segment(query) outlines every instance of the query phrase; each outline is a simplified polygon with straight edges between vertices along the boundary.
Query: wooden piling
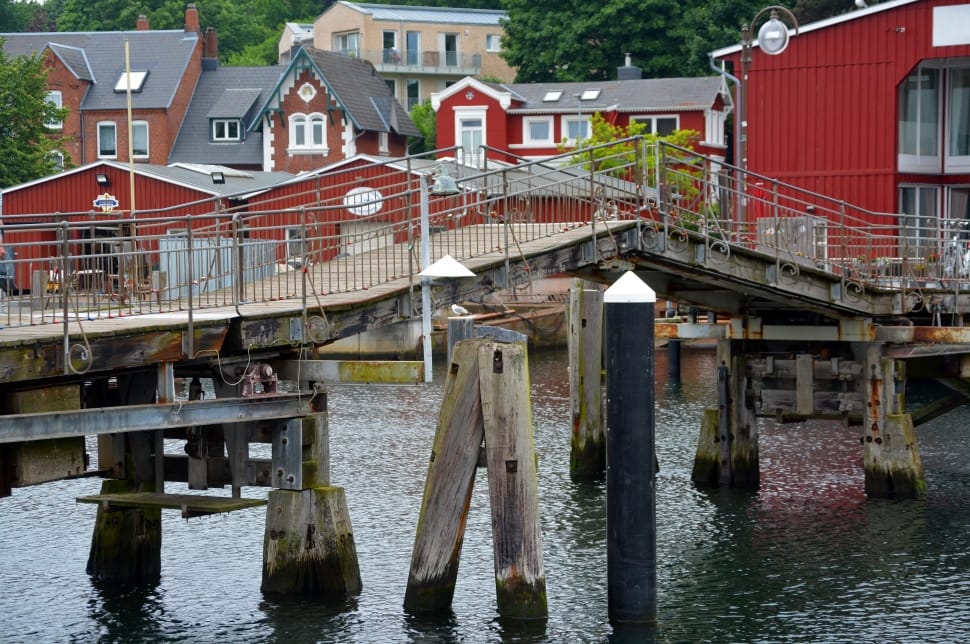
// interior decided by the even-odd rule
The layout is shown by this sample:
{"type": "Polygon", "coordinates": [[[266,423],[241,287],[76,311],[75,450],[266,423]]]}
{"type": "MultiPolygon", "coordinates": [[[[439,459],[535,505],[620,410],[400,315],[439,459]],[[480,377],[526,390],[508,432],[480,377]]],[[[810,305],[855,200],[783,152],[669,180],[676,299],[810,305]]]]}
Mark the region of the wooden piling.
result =
{"type": "MultiPolygon", "coordinates": [[[[103,505],[98,508],[86,569],[88,574],[96,580],[109,581],[122,586],[144,583],[156,583],[160,580],[161,562],[161,509],[145,507],[137,508],[119,508],[103,505]]],[[[101,494],[111,494],[147,491],[150,485],[124,480],[106,480],[102,482],[101,494]]]]}
{"type": "Polygon", "coordinates": [[[603,426],[603,391],[602,347],[603,335],[602,291],[583,288],[584,280],[575,279],[569,293],[568,324],[568,334],[567,338],[572,429],[571,433],[570,476],[576,480],[588,480],[602,477],[605,470],[606,453],[605,432],[603,426]]]}
{"type": "Polygon", "coordinates": [[[720,460],[721,462],[719,427],[720,414],[718,408],[706,408],[703,413],[700,433],[691,476],[692,482],[698,485],[709,486],[718,484],[720,472],[720,460]]]}
{"type": "Polygon", "coordinates": [[[470,316],[448,317],[447,328],[447,363],[451,364],[454,345],[463,340],[472,339],[475,335],[475,327],[474,318],[470,316]]]}
{"type": "Polygon", "coordinates": [[[485,342],[478,348],[478,363],[493,533],[493,545],[498,612],[504,617],[534,619],[547,617],[546,583],[543,569],[537,475],[531,410],[527,352],[526,345],[485,342]]]}
{"type": "Polygon", "coordinates": [[[332,594],[350,595],[359,593],[362,587],[353,533],[343,488],[334,486],[300,490],[273,490],[269,492],[264,540],[264,556],[261,589],[262,593],[313,596],[332,594]]]}
{"type": "Polygon", "coordinates": [[[477,364],[479,341],[460,342],[455,345],[446,380],[443,401],[432,448],[418,523],[404,602],[404,608],[413,611],[435,611],[449,608],[454,594],[461,549],[479,453],[484,436],[478,368],[477,364]]]}
{"type": "Polygon", "coordinates": [[[883,344],[877,343],[861,343],[853,346],[857,359],[864,361],[864,376],[859,385],[866,388],[863,434],[860,438],[864,451],[865,492],[871,498],[922,498],[927,490],[915,431],[911,416],[905,412],[904,390],[905,378],[905,363],[884,356],[883,344]]]}

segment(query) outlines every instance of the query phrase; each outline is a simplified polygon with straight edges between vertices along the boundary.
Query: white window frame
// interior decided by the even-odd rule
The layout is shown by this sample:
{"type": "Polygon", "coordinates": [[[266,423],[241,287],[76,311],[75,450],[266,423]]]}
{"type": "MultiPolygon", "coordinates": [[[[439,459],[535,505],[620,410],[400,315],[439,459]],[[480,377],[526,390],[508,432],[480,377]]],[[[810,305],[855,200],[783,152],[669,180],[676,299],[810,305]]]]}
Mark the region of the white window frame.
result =
{"type": "Polygon", "coordinates": [[[897,129],[898,133],[897,165],[899,171],[923,173],[936,173],[941,171],[941,150],[944,143],[941,139],[940,123],[942,119],[943,99],[941,88],[944,81],[942,70],[931,66],[921,65],[905,78],[901,84],[897,99],[898,103],[897,129]],[[905,138],[904,123],[901,119],[904,111],[904,98],[909,95],[903,93],[912,77],[920,75],[924,72],[930,72],[935,75],[936,84],[935,95],[935,111],[931,111],[932,122],[924,124],[923,104],[919,98],[921,91],[917,88],[917,97],[914,109],[916,110],[915,119],[906,131],[916,130],[911,136],[915,136],[916,153],[904,153],[902,148],[905,138]],[[922,139],[932,137],[935,149],[931,154],[920,154],[922,139]]]}
{"type": "Polygon", "coordinates": [[[585,132],[581,139],[584,140],[591,138],[591,120],[589,116],[585,115],[564,115],[561,122],[562,138],[566,146],[577,146],[577,139],[569,136],[570,124],[572,123],[581,124],[585,132]]]}
{"type": "Polygon", "coordinates": [[[132,139],[132,156],[136,159],[147,159],[150,155],[150,131],[148,121],[140,120],[132,122],[132,129],[131,133],[132,139]],[[145,148],[142,154],[136,148],[135,150],[136,130],[144,128],[144,138],[145,148]]]}
{"type": "Polygon", "coordinates": [[[308,114],[302,113],[292,114],[289,118],[289,140],[288,151],[292,153],[315,153],[328,154],[327,139],[326,116],[318,112],[308,114]],[[303,141],[299,143],[297,134],[301,128],[303,141]]]}
{"type": "Polygon", "coordinates": [[[358,30],[333,34],[333,50],[346,55],[360,57],[360,45],[361,35],[358,30]]]}
{"type": "MultiPolygon", "coordinates": [[[[46,101],[52,104],[59,109],[63,107],[63,96],[61,90],[52,90],[47,92],[46,101]]],[[[46,128],[53,130],[63,130],[63,120],[58,120],[56,121],[46,121],[44,124],[46,128]]]]}
{"type": "Polygon", "coordinates": [[[661,119],[673,119],[675,124],[673,132],[680,129],[680,115],[675,113],[673,114],[643,114],[631,116],[630,121],[633,122],[648,124],[648,129],[646,133],[653,134],[658,134],[657,121],[661,119]]]}
{"type": "Polygon", "coordinates": [[[456,145],[458,145],[457,154],[460,163],[473,167],[480,167],[481,150],[478,146],[487,144],[487,106],[470,106],[468,107],[456,107],[454,111],[455,117],[454,128],[456,145]],[[481,140],[473,152],[466,153],[464,146],[464,131],[471,132],[477,130],[481,131],[481,140]],[[467,123],[480,119],[481,124],[480,128],[468,127],[467,123]]]}
{"type": "Polygon", "coordinates": [[[379,154],[385,155],[389,153],[389,132],[380,131],[378,134],[378,150],[379,154]]]}
{"type": "Polygon", "coordinates": [[[101,121],[96,124],[97,140],[97,158],[108,159],[118,159],[118,147],[117,124],[112,121],[101,121]],[[103,153],[102,139],[103,137],[102,131],[110,129],[113,137],[113,145],[114,151],[111,155],[103,153]]]}
{"type": "Polygon", "coordinates": [[[485,50],[488,52],[501,52],[501,34],[494,34],[490,33],[486,34],[485,41],[485,50]]]}
{"type": "Polygon", "coordinates": [[[210,128],[210,140],[214,142],[237,142],[242,140],[242,126],[239,119],[231,118],[212,118],[210,128]],[[218,131],[220,126],[223,126],[224,134],[220,135],[218,131]],[[236,132],[233,136],[230,131],[234,125],[236,132]]]}
{"type": "Polygon", "coordinates": [[[550,115],[546,117],[527,117],[523,119],[523,143],[531,145],[550,145],[554,144],[553,136],[554,124],[553,119],[550,115]],[[533,138],[531,126],[539,123],[547,125],[547,136],[544,138],[533,138]]]}
{"type": "Polygon", "coordinates": [[[944,86],[946,91],[943,99],[947,116],[941,143],[944,149],[944,173],[963,173],[970,172],[970,61],[959,65],[954,65],[946,69],[944,86]],[[966,154],[953,154],[953,146],[957,127],[959,128],[966,154]],[[958,110],[957,101],[957,89],[954,85],[957,71],[965,76],[965,85],[960,88],[962,92],[960,99],[961,104],[958,110]],[[959,125],[956,119],[960,119],[959,125]]]}

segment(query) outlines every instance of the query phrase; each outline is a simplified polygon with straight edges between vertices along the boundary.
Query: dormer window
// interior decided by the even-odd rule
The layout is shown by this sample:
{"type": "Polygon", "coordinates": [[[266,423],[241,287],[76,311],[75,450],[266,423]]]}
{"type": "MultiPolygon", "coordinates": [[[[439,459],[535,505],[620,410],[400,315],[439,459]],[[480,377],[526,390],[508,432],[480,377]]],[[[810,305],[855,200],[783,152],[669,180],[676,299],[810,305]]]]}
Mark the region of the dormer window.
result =
{"type": "Polygon", "coordinates": [[[227,119],[210,119],[211,124],[210,137],[213,142],[236,142],[241,140],[241,133],[242,129],[239,119],[225,118],[227,119]]]}
{"type": "Polygon", "coordinates": [[[129,73],[122,72],[114,88],[114,92],[119,93],[127,92],[129,80],[130,77],[130,87],[132,92],[141,92],[149,71],[132,71],[129,73]]]}

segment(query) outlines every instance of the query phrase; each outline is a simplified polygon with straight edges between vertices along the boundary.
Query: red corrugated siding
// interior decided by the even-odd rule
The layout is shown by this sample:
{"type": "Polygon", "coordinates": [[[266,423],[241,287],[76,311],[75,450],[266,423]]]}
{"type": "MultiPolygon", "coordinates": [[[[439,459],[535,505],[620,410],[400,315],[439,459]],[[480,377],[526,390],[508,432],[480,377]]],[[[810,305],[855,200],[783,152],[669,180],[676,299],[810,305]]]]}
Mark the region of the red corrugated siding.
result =
{"type": "Polygon", "coordinates": [[[751,170],[862,206],[873,211],[896,211],[897,86],[922,59],[970,56],[970,46],[932,48],[932,7],[964,3],[960,0],[919,2],[793,36],[788,49],[779,56],[768,56],[755,49],[748,75],[748,157],[751,170]]]}

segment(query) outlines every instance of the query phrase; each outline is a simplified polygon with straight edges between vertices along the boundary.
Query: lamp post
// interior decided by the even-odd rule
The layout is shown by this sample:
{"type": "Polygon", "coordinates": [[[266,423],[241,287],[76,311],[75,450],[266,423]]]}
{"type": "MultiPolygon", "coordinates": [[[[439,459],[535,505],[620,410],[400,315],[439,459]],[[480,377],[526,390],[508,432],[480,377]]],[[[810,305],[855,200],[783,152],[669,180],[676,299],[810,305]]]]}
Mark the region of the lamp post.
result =
{"type": "Polygon", "coordinates": [[[747,169],[747,136],[748,72],[753,59],[752,54],[753,44],[757,42],[761,50],[768,55],[779,55],[787,48],[789,41],[789,29],[787,24],[779,18],[779,12],[785,15],[794,27],[794,35],[798,34],[799,24],[793,13],[785,7],[776,5],[766,7],[758,12],[749,24],[741,25],[741,53],[740,58],[741,70],[738,103],[739,120],[737,131],[738,165],[742,172],[742,183],[744,178],[743,174],[747,169]],[[752,29],[766,13],[770,16],[757,31],[757,41],[752,41],[752,29]]]}

